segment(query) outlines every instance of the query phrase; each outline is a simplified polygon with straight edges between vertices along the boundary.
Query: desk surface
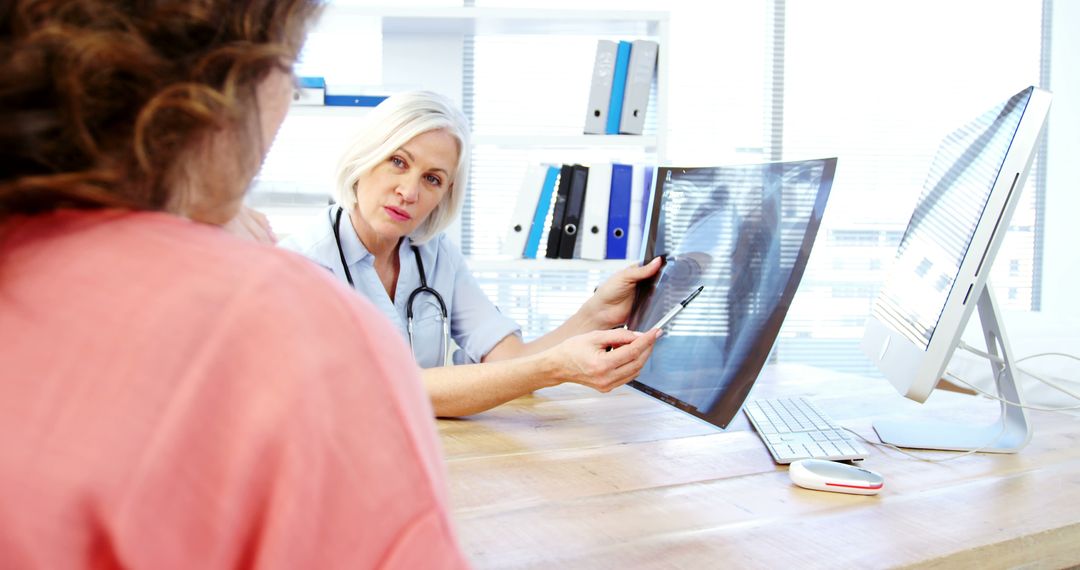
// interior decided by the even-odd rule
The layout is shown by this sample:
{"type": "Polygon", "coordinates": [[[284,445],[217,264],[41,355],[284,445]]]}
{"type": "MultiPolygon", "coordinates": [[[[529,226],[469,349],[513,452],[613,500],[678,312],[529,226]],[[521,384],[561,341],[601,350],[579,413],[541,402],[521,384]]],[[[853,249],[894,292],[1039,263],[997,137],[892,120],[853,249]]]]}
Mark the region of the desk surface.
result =
{"type": "MultiPolygon", "coordinates": [[[[438,421],[448,465],[451,502],[461,544],[476,567],[637,567],[693,568],[732,564],[738,567],[870,566],[1005,567],[1028,564],[1038,567],[1060,567],[1080,563],[1080,418],[1060,413],[1030,412],[1035,432],[1030,444],[1018,454],[974,454],[943,463],[918,462],[889,449],[873,448],[864,465],[883,474],[887,483],[881,495],[868,497],[804,490],[789,483],[786,466],[776,465],[741,412],[725,432],[625,387],[604,395],[571,384],[541,391],[470,419],[438,421]]],[[[875,441],[872,419],[897,414],[959,418],[984,423],[995,421],[998,406],[985,398],[937,391],[924,406],[902,399],[887,382],[788,365],[766,368],[750,397],[808,396],[836,421],[875,441]]],[[[926,451],[929,457],[949,457],[954,453],[926,451]]]]}

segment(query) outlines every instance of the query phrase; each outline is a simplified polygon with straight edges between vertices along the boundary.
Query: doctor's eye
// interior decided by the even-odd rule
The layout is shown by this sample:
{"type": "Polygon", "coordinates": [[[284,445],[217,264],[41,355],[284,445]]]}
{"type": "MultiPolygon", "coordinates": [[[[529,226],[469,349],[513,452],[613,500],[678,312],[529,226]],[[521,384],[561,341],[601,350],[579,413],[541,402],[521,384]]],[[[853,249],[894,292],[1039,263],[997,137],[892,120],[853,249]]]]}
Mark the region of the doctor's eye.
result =
{"type": "Polygon", "coordinates": [[[432,185],[438,187],[442,185],[442,179],[435,175],[427,175],[426,178],[427,182],[432,185]]]}
{"type": "Polygon", "coordinates": [[[399,168],[405,168],[407,165],[403,159],[398,156],[394,155],[389,158],[389,162],[390,162],[395,166],[399,168]]]}

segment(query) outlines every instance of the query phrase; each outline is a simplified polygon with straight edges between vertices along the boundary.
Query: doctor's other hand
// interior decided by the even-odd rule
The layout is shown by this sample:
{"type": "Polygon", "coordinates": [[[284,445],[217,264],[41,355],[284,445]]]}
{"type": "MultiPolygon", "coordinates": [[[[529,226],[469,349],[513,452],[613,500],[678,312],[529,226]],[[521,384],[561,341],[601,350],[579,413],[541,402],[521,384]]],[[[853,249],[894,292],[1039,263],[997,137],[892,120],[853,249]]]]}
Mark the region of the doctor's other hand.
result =
{"type": "Polygon", "coordinates": [[[553,348],[553,355],[559,368],[556,377],[563,381],[577,383],[605,393],[636,378],[647,360],[661,331],[657,330],[642,333],[621,329],[611,329],[586,333],[572,337],[553,348]]]}
{"type": "Polygon", "coordinates": [[[629,317],[635,295],[637,282],[653,277],[661,268],[661,257],[655,257],[650,262],[640,266],[635,265],[621,270],[613,275],[598,287],[594,295],[588,299],[581,309],[591,321],[596,323],[598,329],[606,329],[625,324],[629,317]]]}
{"type": "Polygon", "coordinates": [[[272,229],[268,219],[264,214],[246,206],[242,206],[240,210],[234,218],[222,226],[228,232],[239,237],[262,244],[273,245],[277,243],[278,239],[272,229]]]}

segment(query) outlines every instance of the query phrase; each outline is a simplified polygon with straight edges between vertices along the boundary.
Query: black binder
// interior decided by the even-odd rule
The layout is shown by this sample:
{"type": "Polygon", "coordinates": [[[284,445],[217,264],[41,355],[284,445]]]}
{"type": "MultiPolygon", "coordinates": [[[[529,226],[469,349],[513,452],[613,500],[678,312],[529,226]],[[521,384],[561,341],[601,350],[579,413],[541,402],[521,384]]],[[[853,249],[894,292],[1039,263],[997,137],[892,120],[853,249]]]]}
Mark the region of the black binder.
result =
{"type": "Polygon", "coordinates": [[[552,218],[549,228],[546,253],[545,257],[555,259],[560,257],[560,246],[565,216],[566,206],[569,195],[573,167],[564,163],[561,168],[557,193],[555,199],[552,218]]]}
{"type": "Polygon", "coordinates": [[[574,257],[575,246],[580,238],[579,232],[586,190],[588,171],[588,167],[576,163],[572,168],[571,182],[566,206],[559,251],[559,258],[570,259],[574,257]]]}

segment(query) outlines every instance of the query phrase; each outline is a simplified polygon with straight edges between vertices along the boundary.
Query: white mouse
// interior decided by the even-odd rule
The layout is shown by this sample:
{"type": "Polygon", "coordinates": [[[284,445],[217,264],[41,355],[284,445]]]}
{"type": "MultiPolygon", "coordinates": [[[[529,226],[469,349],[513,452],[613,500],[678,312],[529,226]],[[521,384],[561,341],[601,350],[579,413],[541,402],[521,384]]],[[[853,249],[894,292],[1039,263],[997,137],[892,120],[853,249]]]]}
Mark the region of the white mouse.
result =
{"type": "Polygon", "coordinates": [[[884,480],[881,475],[875,472],[848,464],[816,459],[803,459],[791,463],[789,467],[789,476],[794,484],[808,489],[865,495],[871,495],[879,493],[884,485],[884,480]]]}

